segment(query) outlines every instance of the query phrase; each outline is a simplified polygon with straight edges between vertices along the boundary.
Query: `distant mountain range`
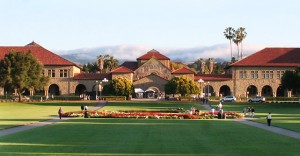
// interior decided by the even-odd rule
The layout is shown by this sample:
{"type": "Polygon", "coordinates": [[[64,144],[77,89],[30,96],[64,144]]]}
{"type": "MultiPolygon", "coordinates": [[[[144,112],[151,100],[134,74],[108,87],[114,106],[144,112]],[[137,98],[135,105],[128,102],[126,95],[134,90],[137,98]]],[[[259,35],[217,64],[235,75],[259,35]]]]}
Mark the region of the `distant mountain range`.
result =
{"type": "MultiPolygon", "coordinates": [[[[230,61],[230,46],[226,44],[220,44],[218,45],[208,46],[188,48],[168,48],[156,47],[158,48],[147,46],[132,46],[128,45],[110,46],[105,46],[90,48],[86,48],[70,50],[57,50],[56,53],[61,56],[75,63],[83,65],[84,64],[91,63],[95,62],[97,58],[100,54],[104,55],[108,54],[118,59],[120,64],[126,61],[136,61],[136,57],[137,58],[145,54],[149,51],[153,49],[153,48],[171,59],[171,61],[176,62],[190,63],[195,61],[200,58],[204,58],[205,59],[210,58],[214,58],[216,62],[226,61],[230,61]]],[[[243,46],[243,52],[245,56],[249,55],[263,48],[264,47],[258,46],[248,46],[243,46]]],[[[236,48],[234,45],[233,49],[233,53],[236,54],[236,48]]]]}

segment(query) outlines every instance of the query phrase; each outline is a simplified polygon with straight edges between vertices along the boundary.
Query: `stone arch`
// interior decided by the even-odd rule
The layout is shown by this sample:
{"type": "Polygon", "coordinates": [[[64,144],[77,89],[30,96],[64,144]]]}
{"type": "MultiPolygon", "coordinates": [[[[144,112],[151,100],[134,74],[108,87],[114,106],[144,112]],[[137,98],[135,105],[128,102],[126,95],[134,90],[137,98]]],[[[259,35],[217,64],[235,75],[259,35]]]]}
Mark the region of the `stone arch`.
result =
{"type": "Polygon", "coordinates": [[[229,86],[225,85],[221,86],[220,89],[219,94],[223,94],[221,95],[224,96],[231,95],[231,91],[229,86]]]}
{"type": "Polygon", "coordinates": [[[209,84],[207,85],[203,88],[203,92],[205,95],[206,96],[210,95],[208,96],[214,96],[214,88],[210,85],[209,84]]]}
{"type": "Polygon", "coordinates": [[[144,97],[147,98],[157,98],[159,94],[160,90],[156,87],[150,87],[146,90],[145,91],[144,97]]]}
{"type": "Polygon", "coordinates": [[[251,96],[249,97],[253,96],[257,96],[258,94],[258,90],[256,86],[252,85],[251,85],[249,86],[248,86],[247,90],[248,96],[251,96]]]}
{"type": "Polygon", "coordinates": [[[86,86],[82,84],[78,84],[76,87],[75,91],[75,95],[80,95],[86,92],[86,86]]]}
{"type": "Polygon", "coordinates": [[[267,85],[265,85],[262,89],[262,96],[268,97],[272,97],[273,95],[273,90],[271,86],[267,85]]]}
{"type": "Polygon", "coordinates": [[[281,86],[279,86],[276,91],[276,97],[284,97],[285,94],[284,93],[285,91],[283,87],[281,86]]]}
{"type": "Polygon", "coordinates": [[[60,95],[60,93],[59,86],[56,84],[52,84],[49,86],[49,90],[48,88],[49,95],[60,95]]]}

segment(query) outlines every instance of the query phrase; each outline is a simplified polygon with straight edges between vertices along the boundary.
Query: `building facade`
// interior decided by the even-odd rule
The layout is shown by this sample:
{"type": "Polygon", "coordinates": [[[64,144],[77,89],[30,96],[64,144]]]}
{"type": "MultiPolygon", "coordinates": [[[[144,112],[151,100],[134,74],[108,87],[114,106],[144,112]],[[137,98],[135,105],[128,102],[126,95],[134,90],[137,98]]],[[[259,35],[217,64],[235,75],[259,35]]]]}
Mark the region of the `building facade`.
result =
{"type": "MultiPolygon", "coordinates": [[[[4,55],[12,51],[17,51],[24,52],[31,51],[34,56],[43,64],[43,74],[50,77],[50,81],[43,91],[29,91],[30,95],[40,93],[46,96],[53,95],[74,95],[89,94],[94,97],[97,94],[101,94],[102,87],[111,80],[120,77],[125,78],[133,82],[134,87],[136,91],[135,97],[140,98],[155,98],[164,96],[164,85],[171,79],[176,76],[185,76],[195,81],[202,89],[203,95],[219,96],[234,95],[238,97],[246,97],[260,95],[268,97],[286,96],[290,96],[299,94],[299,90],[289,92],[280,86],[281,78],[285,71],[294,69],[300,66],[300,48],[266,48],[230,65],[227,70],[226,74],[220,75],[205,74],[195,73],[186,66],[175,70],[170,59],[154,49],[139,57],[134,61],[128,61],[113,70],[109,73],[86,73],[82,72],[81,67],[72,62],[65,59],[46,49],[34,42],[24,46],[0,46],[0,59],[4,59],[4,55]]],[[[0,95],[11,94],[12,91],[7,90],[4,88],[0,88],[0,95]]],[[[213,69],[213,63],[210,62],[209,69],[213,69]]],[[[199,65],[203,68],[203,62],[199,65]]]]}

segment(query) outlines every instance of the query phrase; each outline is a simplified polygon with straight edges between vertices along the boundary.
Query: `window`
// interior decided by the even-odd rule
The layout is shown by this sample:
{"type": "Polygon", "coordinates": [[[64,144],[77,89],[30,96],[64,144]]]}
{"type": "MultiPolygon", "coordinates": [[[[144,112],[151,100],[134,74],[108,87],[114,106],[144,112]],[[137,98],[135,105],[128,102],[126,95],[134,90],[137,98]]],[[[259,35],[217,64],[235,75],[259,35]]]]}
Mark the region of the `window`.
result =
{"type": "Polygon", "coordinates": [[[265,79],[266,78],[266,74],[265,71],[262,71],[262,79],[265,79]]]}
{"type": "Polygon", "coordinates": [[[270,71],[270,76],[269,74],[270,79],[273,79],[273,71],[270,71]]]}
{"type": "Polygon", "coordinates": [[[251,71],[251,79],[257,79],[258,77],[258,71],[251,71]]]}
{"type": "Polygon", "coordinates": [[[56,70],[52,69],[52,77],[55,77],[55,71],[56,70]]]}
{"type": "Polygon", "coordinates": [[[281,79],[284,73],[284,71],[282,71],[278,70],[276,75],[278,76],[275,78],[280,79],[281,79]]]}
{"type": "Polygon", "coordinates": [[[53,69],[49,69],[48,72],[48,76],[51,77],[55,77],[55,70],[53,69]]]}
{"type": "Polygon", "coordinates": [[[62,70],[58,70],[60,71],[60,77],[67,77],[68,75],[68,70],[66,69],[62,70]]]}
{"type": "Polygon", "coordinates": [[[246,79],[247,77],[247,71],[240,71],[239,73],[240,75],[241,80],[242,79],[246,79]]]}
{"type": "Polygon", "coordinates": [[[273,79],[273,71],[262,71],[262,79],[273,79]]]}
{"type": "Polygon", "coordinates": [[[68,77],[68,70],[65,69],[64,72],[64,77],[68,77]]]}

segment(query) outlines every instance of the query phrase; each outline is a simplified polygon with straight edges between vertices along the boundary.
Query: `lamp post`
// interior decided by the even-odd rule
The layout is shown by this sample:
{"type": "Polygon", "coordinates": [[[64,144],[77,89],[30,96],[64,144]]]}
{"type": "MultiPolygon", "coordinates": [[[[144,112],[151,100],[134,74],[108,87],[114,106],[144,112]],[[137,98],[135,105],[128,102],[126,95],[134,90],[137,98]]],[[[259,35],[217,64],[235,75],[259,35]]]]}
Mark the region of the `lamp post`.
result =
{"type": "Polygon", "coordinates": [[[207,96],[209,100],[209,86],[210,88],[209,83],[208,81],[208,93],[207,96]]]}
{"type": "Polygon", "coordinates": [[[98,92],[99,88],[98,81],[96,81],[96,91],[95,100],[98,100],[98,92]]]}
{"type": "Polygon", "coordinates": [[[204,83],[204,80],[200,78],[198,81],[200,85],[200,97],[202,97],[202,83],[204,83]]]}

